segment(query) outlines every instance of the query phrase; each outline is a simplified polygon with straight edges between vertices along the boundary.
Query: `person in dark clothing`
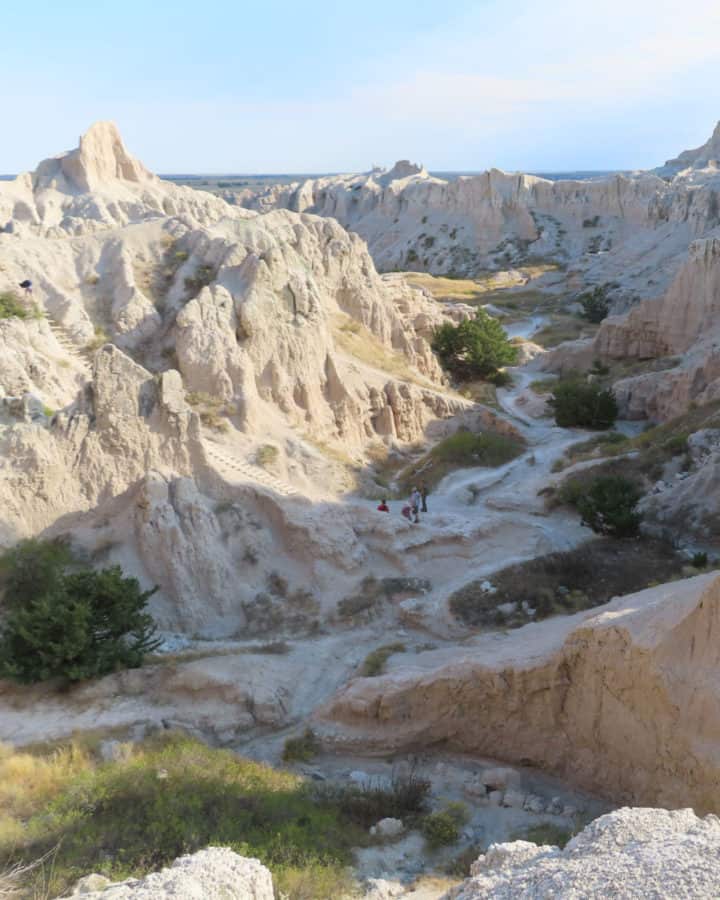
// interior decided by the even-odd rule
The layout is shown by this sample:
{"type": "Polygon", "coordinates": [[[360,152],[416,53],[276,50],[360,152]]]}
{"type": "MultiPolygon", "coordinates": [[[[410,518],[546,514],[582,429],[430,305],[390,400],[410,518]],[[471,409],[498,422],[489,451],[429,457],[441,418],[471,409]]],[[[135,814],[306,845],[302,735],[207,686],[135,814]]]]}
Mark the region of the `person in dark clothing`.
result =
{"type": "Polygon", "coordinates": [[[427,484],[423,482],[420,488],[421,504],[422,502],[421,510],[423,513],[427,513],[427,503],[428,489],[427,484]]]}
{"type": "Polygon", "coordinates": [[[23,280],[19,285],[24,291],[27,296],[32,295],[32,281],[28,279],[23,280]]]}

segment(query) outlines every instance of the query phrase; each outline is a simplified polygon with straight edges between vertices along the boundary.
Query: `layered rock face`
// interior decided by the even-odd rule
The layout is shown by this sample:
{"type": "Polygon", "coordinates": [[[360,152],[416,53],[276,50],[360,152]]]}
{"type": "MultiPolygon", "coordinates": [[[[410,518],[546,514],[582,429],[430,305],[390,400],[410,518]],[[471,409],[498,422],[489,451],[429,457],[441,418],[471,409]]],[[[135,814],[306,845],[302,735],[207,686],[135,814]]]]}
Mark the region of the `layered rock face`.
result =
{"type": "Polygon", "coordinates": [[[699,812],[715,809],[720,801],[716,752],[720,715],[717,686],[720,616],[720,578],[705,575],[617,599],[595,612],[526,626],[502,638],[483,637],[453,662],[433,665],[433,653],[419,657],[416,667],[393,671],[381,678],[354,680],[321,711],[319,717],[331,745],[389,750],[435,745],[538,767],[617,800],[672,807],[691,805],[699,812]]]}
{"type": "Polygon", "coordinates": [[[527,900],[543,897],[584,898],[653,898],[682,897],[688,900],[702,900],[720,893],[720,875],[715,861],[720,843],[720,822],[713,814],[701,820],[689,809],[674,811],[625,808],[598,818],[572,839],[562,851],[556,847],[540,846],[523,841],[493,845],[471,866],[471,878],[445,895],[445,900],[527,900]]]}
{"type": "Polygon", "coordinates": [[[712,167],[700,167],[700,163],[714,152],[718,129],[705,147],[688,153],[693,162],[682,165],[682,174],[670,181],[654,173],[637,173],[587,181],[555,181],[493,169],[477,176],[462,176],[451,182],[429,175],[424,168],[402,161],[388,171],[377,169],[362,175],[331,176],[270,188],[260,193],[240,192],[233,199],[250,209],[263,210],[283,208],[333,217],[364,238],[379,269],[397,268],[464,275],[534,259],[556,260],[569,266],[569,277],[579,282],[617,281],[629,296],[652,296],[669,283],[681,263],[688,243],[719,224],[720,171],[712,167]]]}
{"type": "Polygon", "coordinates": [[[655,170],[655,173],[664,177],[672,177],[682,172],[687,173],[693,170],[712,168],[717,168],[720,163],[720,122],[718,122],[712,135],[706,143],[695,149],[688,150],[681,153],[676,158],[669,160],[662,166],[655,170]]]}
{"type": "Polygon", "coordinates": [[[610,317],[604,321],[592,347],[592,356],[607,359],[653,359],[679,356],[667,369],[620,380],[615,387],[621,410],[628,417],[646,417],[662,421],[685,412],[692,401],[701,404],[720,399],[720,358],[717,335],[720,324],[720,238],[710,238],[692,243],[687,259],[667,291],[659,299],[643,301],[624,317],[610,317]]]}

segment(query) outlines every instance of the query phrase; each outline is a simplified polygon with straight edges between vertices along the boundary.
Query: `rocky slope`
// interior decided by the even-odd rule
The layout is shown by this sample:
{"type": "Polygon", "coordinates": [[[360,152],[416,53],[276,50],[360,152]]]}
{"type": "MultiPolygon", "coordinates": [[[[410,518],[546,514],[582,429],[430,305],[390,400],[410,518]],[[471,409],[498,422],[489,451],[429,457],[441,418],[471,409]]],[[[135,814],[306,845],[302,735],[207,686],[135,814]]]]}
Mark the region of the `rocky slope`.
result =
{"type": "MultiPolygon", "coordinates": [[[[533,900],[540,897],[601,898],[611,896],[621,899],[663,900],[668,897],[701,900],[719,894],[720,874],[715,860],[720,846],[720,823],[715,815],[700,819],[689,808],[675,811],[625,808],[600,817],[574,837],[563,850],[522,841],[494,844],[472,865],[470,878],[443,895],[442,900],[533,900]]],[[[97,874],[84,878],[76,891],[91,900],[163,900],[170,897],[186,900],[200,896],[212,900],[270,900],[274,896],[270,874],[257,860],[242,858],[228,849],[212,848],[176,860],[171,867],[143,878],[112,884],[97,874]]],[[[362,896],[370,900],[430,897],[431,893],[424,893],[375,881],[362,896]]]]}
{"type": "Polygon", "coordinates": [[[13,291],[27,277],[34,283],[33,297],[21,299],[31,316],[0,319],[0,443],[3,455],[0,495],[6,502],[0,537],[5,544],[36,533],[71,535],[91,558],[113,560],[162,587],[154,610],[165,627],[213,629],[222,620],[227,635],[247,621],[241,604],[253,602],[269,572],[287,566],[306,589],[328,590],[334,573],[356,570],[368,551],[352,529],[353,512],[284,502],[300,492],[322,500],[346,485],[349,467],[362,468],[368,451],[408,445],[459,412],[472,427],[514,429],[499,417],[448,390],[427,339],[443,314],[437,305],[399,279],[379,277],[361,239],[327,219],[280,210],[259,216],[206,194],[176,187],[155,177],[127,152],[114,126],[100,122],[81,139],[79,149],[40,164],[36,172],[0,185],[0,209],[10,222],[0,234],[0,292],[13,291]],[[311,565],[295,561],[309,545],[317,550],[311,565]],[[245,507],[240,521],[232,511],[233,499],[245,507]],[[249,573],[238,582],[238,565],[249,573]]]}
{"type": "Polygon", "coordinates": [[[713,574],[662,586],[612,601],[598,611],[529,625],[505,636],[480,636],[452,659],[440,652],[419,657],[416,665],[394,666],[386,677],[354,680],[325,706],[318,716],[330,745],[388,750],[433,745],[520,762],[554,772],[586,788],[622,800],[651,805],[692,806],[699,811],[714,810],[720,801],[716,753],[720,715],[717,702],[718,626],[720,611],[720,580],[713,574]]]}
{"type": "Polygon", "coordinates": [[[553,847],[539,846],[522,841],[494,845],[472,865],[470,880],[446,894],[446,900],[529,900],[542,897],[583,898],[615,897],[624,900],[663,900],[670,897],[697,900],[716,895],[720,889],[720,875],[716,862],[720,831],[720,823],[715,815],[700,819],[689,809],[673,811],[625,808],[601,817],[573,838],[563,850],[553,847]]]}

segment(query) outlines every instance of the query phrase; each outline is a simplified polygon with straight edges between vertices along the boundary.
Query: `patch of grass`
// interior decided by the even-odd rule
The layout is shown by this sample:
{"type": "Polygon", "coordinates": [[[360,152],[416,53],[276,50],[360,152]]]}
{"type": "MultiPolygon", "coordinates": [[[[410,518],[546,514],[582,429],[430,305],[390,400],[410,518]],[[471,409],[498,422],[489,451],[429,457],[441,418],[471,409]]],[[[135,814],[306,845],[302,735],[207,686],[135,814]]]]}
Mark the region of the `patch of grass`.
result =
{"type": "Polygon", "coordinates": [[[419,372],[412,368],[408,360],[402,353],[390,349],[361,323],[347,316],[343,315],[336,318],[333,330],[333,337],[339,348],[361,362],[375,369],[379,369],[396,377],[426,387],[438,390],[438,385],[423,377],[419,372]]]}
{"type": "Polygon", "coordinates": [[[590,540],[570,551],[550,554],[504,568],[481,580],[470,582],[451,596],[449,602],[451,613],[468,627],[517,627],[534,618],[539,619],[558,613],[570,613],[600,605],[614,597],[636,592],[681,574],[685,562],[669,544],[653,540],[629,541],[609,538],[590,540]],[[507,603],[517,604],[517,613],[497,619],[497,606],[507,603]],[[533,617],[523,611],[523,604],[536,611],[533,617]],[[495,592],[482,587],[489,580],[495,592]]]}
{"type": "Polygon", "coordinates": [[[568,842],[573,836],[573,830],[551,823],[541,823],[530,827],[516,831],[510,836],[510,840],[523,840],[531,842],[541,846],[556,846],[563,849],[568,842]]]}
{"type": "Polygon", "coordinates": [[[236,413],[235,406],[225,403],[220,399],[204,392],[188,392],[186,396],[186,401],[199,415],[202,424],[211,429],[220,432],[227,432],[229,428],[228,418],[236,413]]]}
{"type": "Polygon", "coordinates": [[[320,746],[316,736],[312,729],[306,728],[302,735],[293,738],[289,738],[285,741],[282,754],[283,761],[288,762],[307,762],[314,758],[320,750],[320,746]]]}
{"type": "Polygon", "coordinates": [[[264,444],[257,449],[256,456],[256,463],[265,468],[269,467],[276,463],[279,455],[279,450],[276,446],[269,444],[264,444]]]}
{"type": "Polygon", "coordinates": [[[550,393],[558,383],[558,378],[543,378],[541,379],[537,379],[530,382],[529,386],[531,390],[540,395],[550,393]]]}
{"type": "Polygon", "coordinates": [[[41,318],[42,315],[33,304],[29,309],[18,296],[11,291],[0,292],[0,319],[9,318],[17,318],[21,319],[36,318],[41,318]]]}
{"type": "Polygon", "coordinates": [[[348,819],[366,830],[383,818],[389,817],[402,819],[406,824],[413,824],[427,808],[428,798],[432,783],[418,777],[413,767],[406,775],[394,771],[389,782],[371,779],[358,785],[341,785],[329,783],[322,784],[316,788],[317,796],[341,808],[348,819]]]}
{"type": "Polygon", "coordinates": [[[594,336],[599,326],[572,315],[560,313],[555,313],[550,316],[550,321],[534,334],[532,340],[544,348],[553,348],[565,342],[594,336]]]}
{"type": "Polygon", "coordinates": [[[360,673],[363,677],[372,677],[380,675],[384,673],[387,661],[392,654],[405,652],[406,648],[403,643],[394,643],[379,647],[370,653],[365,659],[362,665],[360,673]]]}
{"type": "Polygon", "coordinates": [[[398,479],[401,489],[406,492],[417,482],[424,482],[431,488],[435,486],[449,473],[459,468],[480,466],[495,467],[505,464],[524,452],[526,444],[519,438],[513,438],[492,432],[475,433],[468,431],[459,431],[442,440],[418,461],[413,463],[401,472],[398,479]]]}
{"type": "Polygon", "coordinates": [[[618,432],[612,431],[585,440],[572,445],[566,450],[564,456],[556,463],[557,467],[554,472],[573,464],[578,461],[593,458],[599,458],[616,455],[626,451],[628,443],[628,437],[618,432]]]}
{"type": "Polygon", "coordinates": [[[427,593],[433,587],[427,579],[410,577],[390,577],[378,579],[373,576],[365,576],[355,593],[344,598],[338,603],[338,615],[341,620],[357,622],[362,621],[368,621],[378,614],[387,602],[427,593]]]}
{"type": "Polygon", "coordinates": [[[51,871],[28,873],[23,885],[24,896],[36,896],[35,889],[44,888],[49,896],[63,895],[78,878],[93,870],[114,880],[140,876],[170,863],[175,857],[212,845],[227,846],[241,854],[258,858],[272,870],[276,890],[294,900],[329,900],[346,894],[350,886],[348,867],[352,861],[352,847],[367,843],[366,832],[333,796],[319,794],[299,776],[245,760],[228,751],[211,749],[186,736],[167,733],[132,749],[126,761],[103,763],[73,745],[51,752],[21,753],[4,748],[0,760],[0,872],[12,864],[30,862],[59,844],[51,871]]]}
{"type": "Polygon", "coordinates": [[[99,349],[110,341],[110,337],[102,326],[96,325],[94,331],[94,337],[86,344],[85,349],[91,352],[94,352],[99,349]]]}

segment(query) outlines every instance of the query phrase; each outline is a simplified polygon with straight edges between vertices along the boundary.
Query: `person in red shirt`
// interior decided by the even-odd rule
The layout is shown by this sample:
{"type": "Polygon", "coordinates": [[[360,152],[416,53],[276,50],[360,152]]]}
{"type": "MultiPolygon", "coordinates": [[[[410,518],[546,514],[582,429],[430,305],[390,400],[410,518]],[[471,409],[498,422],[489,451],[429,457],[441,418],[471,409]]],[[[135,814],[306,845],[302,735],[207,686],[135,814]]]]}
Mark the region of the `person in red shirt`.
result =
{"type": "Polygon", "coordinates": [[[383,498],[377,508],[378,511],[387,512],[389,512],[389,508],[388,506],[385,498],[383,498]]]}

